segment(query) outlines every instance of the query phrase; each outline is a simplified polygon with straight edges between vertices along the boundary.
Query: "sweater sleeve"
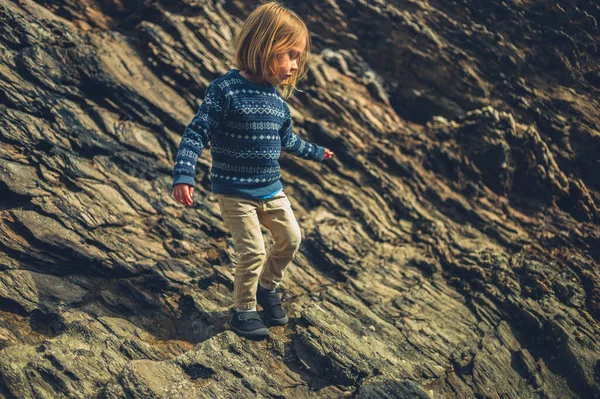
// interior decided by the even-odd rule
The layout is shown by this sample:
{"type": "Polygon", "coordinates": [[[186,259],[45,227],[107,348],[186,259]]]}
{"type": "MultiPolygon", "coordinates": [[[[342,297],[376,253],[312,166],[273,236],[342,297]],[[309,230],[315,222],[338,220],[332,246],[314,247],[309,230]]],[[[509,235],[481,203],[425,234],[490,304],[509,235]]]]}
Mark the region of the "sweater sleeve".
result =
{"type": "Polygon", "coordinates": [[[180,142],[175,160],[173,172],[173,180],[172,187],[180,183],[184,183],[194,186],[195,166],[204,148],[209,142],[212,136],[217,130],[222,120],[226,103],[224,94],[215,83],[211,83],[207,88],[204,100],[192,120],[185,129],[180,142]]]}
{"type": "Polygon", "coordinates": [[[321,162],[323,161],[324,153],[324,147],[303,140],[292,131],[292,119],[288,106],[284,103],[286,111],[285,114],[285,121],[280,132],[282,150],[300,158],[321,162]]]}

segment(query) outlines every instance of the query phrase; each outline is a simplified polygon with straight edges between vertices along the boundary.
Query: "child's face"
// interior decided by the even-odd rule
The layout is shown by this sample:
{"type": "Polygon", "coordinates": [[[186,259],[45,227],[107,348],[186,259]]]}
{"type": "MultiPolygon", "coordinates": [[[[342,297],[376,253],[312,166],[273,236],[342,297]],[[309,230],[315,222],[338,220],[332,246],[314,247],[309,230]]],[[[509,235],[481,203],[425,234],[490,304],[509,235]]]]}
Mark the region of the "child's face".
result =
{"type": "Polygon", "coordinates": [[[277,59],[279,64],[276,74],[271,76],[268,80],[270,84],[277,85],[282,84],[291,77],[294,72],[298,70],[298,61],[300,56],[304,51],[306,44],[306,39],[302,38],[298,43],[296,43],[292,49],[285,53],[277,55],[277,59]]]}

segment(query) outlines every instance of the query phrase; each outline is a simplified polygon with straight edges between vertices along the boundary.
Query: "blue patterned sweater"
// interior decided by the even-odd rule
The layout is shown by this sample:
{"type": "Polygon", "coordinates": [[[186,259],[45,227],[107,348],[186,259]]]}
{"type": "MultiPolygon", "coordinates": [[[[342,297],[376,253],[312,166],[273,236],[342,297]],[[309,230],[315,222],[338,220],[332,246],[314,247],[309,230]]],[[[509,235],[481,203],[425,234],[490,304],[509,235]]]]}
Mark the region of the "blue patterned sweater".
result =
{"type": "Polygon", "coordinates": [[[265,198],[281,190],[279,158],[282,150],[301,158],[322,162],[325,148],[303,140],[292,131],[292,121],[288,105],[272,84],[258,84],[248,81],[235,68],[208,84],[204,99],[192,121],[185,129],[177,152],[173,173],[173,185],[183,183],[194,186],[195,165],[204,148],[209,142],[212,156],[211,179],[211,190],[215,193],[232,194],[255,198],[265,198]]]}

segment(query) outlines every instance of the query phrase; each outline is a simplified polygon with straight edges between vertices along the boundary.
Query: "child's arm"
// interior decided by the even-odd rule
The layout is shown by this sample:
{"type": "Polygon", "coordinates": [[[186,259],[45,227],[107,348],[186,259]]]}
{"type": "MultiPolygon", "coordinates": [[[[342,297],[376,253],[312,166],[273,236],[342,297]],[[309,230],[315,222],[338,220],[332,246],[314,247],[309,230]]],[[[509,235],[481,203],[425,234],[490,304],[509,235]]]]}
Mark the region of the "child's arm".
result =
{"type": "Polygon", "coordinates": [[[194,187],[195,166],[198,158],[201,154],[203,149],[209,142],[213,133],[217,130],[222,119],[226,103],[224,94],[216,84],[211,83],[207,88],[204,100],[200,106],[195,116],[185,129],[181,139],[175,161],[173,172],[173,180],[172,187],[178,184],[186,184],[194,187]]]}
{"type": "Polygon", "coordinates": [[[312,160],[320,162],[323,161],[326,152],[324,147],[308,142],[303,140],[292,131],[292,120],[289,108],[285,103],[286,113],[286,120],[284,123],[280,132],[281,140],[281,146],[282,150],[300,158],[312,160]]]}

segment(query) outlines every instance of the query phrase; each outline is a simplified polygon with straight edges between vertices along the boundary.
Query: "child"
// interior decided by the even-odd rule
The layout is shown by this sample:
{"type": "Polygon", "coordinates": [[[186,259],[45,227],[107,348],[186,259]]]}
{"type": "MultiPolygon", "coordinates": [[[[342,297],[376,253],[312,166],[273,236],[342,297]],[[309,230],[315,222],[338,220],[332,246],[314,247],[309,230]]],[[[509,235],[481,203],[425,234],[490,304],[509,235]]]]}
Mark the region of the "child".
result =
{"type": "Polygon", "coordinates": [[[232,236],[238,257],[234,281],[235,310],[230,323],[231,329],[239,335],[255,339],[263,339],[269,336],[269,331],[256,311],[256,303],[260,304],[271,325],[285,325],[288,319],[275,288],[279,286],[287,266],[293,260],[301,240],[301,232],[281,183],[278,160],[282,150],[301,158],[320,162],[334,155],[329,149],[304,141],[293,132],[289,107],[275,86],[282,86],[285,99],[292,94],[298,80],[306,74],[306,63],[310,48],[309,34],[306,26],[296,14],[276,2],[269,2],[258,7],[248,17],[234,40],[236,69],[231,70],[208,85],[204,100],[194,118],[184,131],[176,158],[173,175],[173,194],[176,200],[188,206],[192,205],[195,165],[204,147],[210,140],[212,157],[211,178],[211,190],[215,193],[225,224],[232,236]],[[261,229],[261,223],[271,232],[276,243],[266,255],[261,229]]]}

